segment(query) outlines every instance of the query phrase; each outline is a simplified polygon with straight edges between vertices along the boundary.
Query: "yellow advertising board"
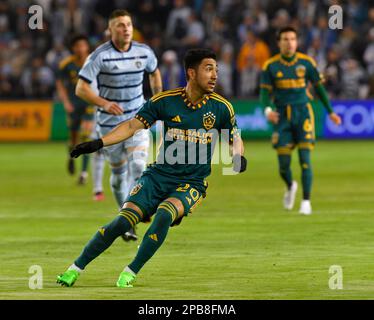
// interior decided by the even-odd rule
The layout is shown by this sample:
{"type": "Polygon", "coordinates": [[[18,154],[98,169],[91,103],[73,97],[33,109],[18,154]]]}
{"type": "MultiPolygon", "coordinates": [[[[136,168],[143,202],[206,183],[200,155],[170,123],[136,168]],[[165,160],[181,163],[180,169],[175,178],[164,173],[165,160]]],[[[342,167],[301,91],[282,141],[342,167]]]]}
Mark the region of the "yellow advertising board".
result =
{"type": "Polygon", "coordinates": [[[0,141],[45,141],[49,140],[51,128],[52,116],[52,101],[6,101],[4,102],[0,102],[0,141]]]}

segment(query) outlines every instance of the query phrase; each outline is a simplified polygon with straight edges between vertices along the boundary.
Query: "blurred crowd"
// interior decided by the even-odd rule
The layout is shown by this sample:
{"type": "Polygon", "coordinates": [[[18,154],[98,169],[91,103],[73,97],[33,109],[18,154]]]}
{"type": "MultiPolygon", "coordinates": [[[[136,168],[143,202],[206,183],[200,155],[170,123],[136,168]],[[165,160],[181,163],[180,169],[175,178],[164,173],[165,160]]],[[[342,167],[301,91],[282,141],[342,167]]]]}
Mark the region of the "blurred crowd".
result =
{"type": "Polygon", "coordinates": [[[52,98],[55,94],[55,75],[59,62],[69,54],[68,41],[72,34],[87,34],[93,49],[108,39],[107,19],[112,10],[123,7],[132,13],[135,27],[134,39],[149,44],[158,56],[165,89],[173,88],[184,84],[184,74],[181,62],[184,53],[187,49],[198,46],[208,47],[217,52],[219,62],[219,78],[217,91],[228,97],[255,98],[259,91],[259,77],[263,62],[277,52],[276,30],[289,24],[299,30],[299,50],[315,58],[320,71],[325,77],[325,84],[331,98],[338,99],[362,99],[374,97],[374,3],[369,0],[276,0],[89,0],[0,0],[0,98],[52,98]],[[329,29],[328,7],[335,4],[341,5],[344,14],[342,31],[329,29]],[[43,7],[43,30],[30,30],[28,26],[29,8],[33,3],[43,7]]]}

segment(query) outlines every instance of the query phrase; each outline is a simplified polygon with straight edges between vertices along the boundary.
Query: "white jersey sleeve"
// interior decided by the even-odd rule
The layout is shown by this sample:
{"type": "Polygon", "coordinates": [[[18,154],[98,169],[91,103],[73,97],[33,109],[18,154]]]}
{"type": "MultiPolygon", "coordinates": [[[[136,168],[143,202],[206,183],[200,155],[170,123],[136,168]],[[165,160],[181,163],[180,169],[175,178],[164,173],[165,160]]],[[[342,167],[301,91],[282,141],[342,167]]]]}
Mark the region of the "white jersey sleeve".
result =
{"type": "Polygon", "coordinates": [[[149,54],[147,59],[147,63],[145,69],[148,73],[152,73],[155,72],[158,66],[158,61],[155,55],[153,50],[149,48],[149,54]]]}
{"type": "Polygon", "coordinates": [[[110,48],[110,44],[106,43],[105,44],[100,46],[88,56],[84,64],[79,73],[79,78],[80,78],[87,82],[91,84],[94,80],[95,81],[100,72],[102,68],[103,63],[101,55],[102,52],[104,52],[110,48]]]}
{"type": "Polygon", "coordinates": [[[101,66],[100,58],[96,55],[96,59],[92,59],[92,53],[86,60],[84,64],[79,73],[79,78],[80,78],[87,82],[91,84],[96,78],[100,72],[101,66]]]}

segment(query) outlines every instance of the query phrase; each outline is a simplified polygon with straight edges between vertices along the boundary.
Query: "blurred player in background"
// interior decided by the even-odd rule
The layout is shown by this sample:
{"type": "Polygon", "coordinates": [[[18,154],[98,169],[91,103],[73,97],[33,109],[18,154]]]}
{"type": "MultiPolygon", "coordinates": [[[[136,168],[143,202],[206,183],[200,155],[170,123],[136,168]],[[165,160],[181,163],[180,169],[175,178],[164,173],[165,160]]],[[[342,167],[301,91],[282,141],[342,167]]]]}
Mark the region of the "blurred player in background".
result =
{"type": "Polygon", "coordinates": [[[279,31],[277,38],[280,53],[266,61],[263,67],[260,86],[260,100],[264,107],[267,119],[274,124],[274,131],[272,137],[273,147],[277,150],[280,174],[287,187],[283,201],[284,208],[288,210],[293,209],[297,188],[297,182],[292,180],[291,163],[291,153],[294,148],[298,146],[299,161],[302,172],[302,181],[303,195],[299,213],[307,215],[312,213],[312,208],[310,200],[312,183],[311,151],[314,147],[315,139],[315,127],[313,110],[309,101],[307,90],[308,82],[311,82],[322,103],[329,115],[330,120],[338,126],[341,122],[340,117],[333,111],[315,62],[312,58],[297,51],[297,31],[291,27],[285,27],[279,31]]]}
{"type": "MultiPolygon", "coordinates": [[[[162,91],[162,84],[161,75],[157,66],[158,62],[153,50],[146,45],[133,41],[133,27],[131,15],[126,10],[114,10],[109,18],[109,28],[112,39],[98,47],[88,58],[80,72],[76,90],[76,94],[89,103],[98,106],[97,121],[98,132],[101,137],[122,122],[132,118],[144,103],[143,88],[144,71],[148,72],[151,90],[155,94],[162,91]],[[98,95],[90,86],[91,83],[96,80],[99,91],[98,95]]],[[[110,164],[111,170],[110,184],[119,208],[121,208],[127,195],[146,167],[149,143],[149,134],[148,130],[141,130],[136,135],[121,143],[104,148],[104,153],[110,164]]],[[[123,236],[124,240],[137,240],[135,230],[131,229],[123,236]]]]}
{"type": "MultiPolygon", "coordinates": [[[[56,86],[58,95],[64,106],[64,108],[68,116],[69,136],[69,154],[73,145],[74,146],[80,141],[87,141],[89,138],[93,128],[94,108],[93,106],[75,95],[75,91],[78,80],[78,74],[85,61],[89,54],[90,50],[89,42],[87,37],[83,35],[77,35],[72,38],[70,46],[72,54],[61,61],[58,68],[56,86]]],[[[89,157],[85,155],[82,159],[82,167],[78,182],[80,184],[85,184],[88,176],[89,157]]],[[[68,162],[68,171],[72,176],[75,172],[75,165],[74,160],[69,157],[68,162]]]]}
{"type": "Polygon", "coordinates": [[[115,145],[131,137],[139,130],[150,127],[158,120],[164,121],[163,136],[163,145],[159,150],[157,162],[149,166],[131,192],[117,217],[98,231],[88,243],[81,254],[67,271],[57,277],[57,282],[64,286],[72,286],[86,266],[109,247],[115,239],[138,223],[146,221],[155,216],[145,235],[134,260],[121,273],[117,282],[118,287],[132,287],[137,274],[148,260],[153,256],[163,243],[168,233],[170,226],[179,225],[184,217],[188,215],[205,196],[207,185],[205,178],[211,174],[211,162],[215,143],[222,132],[227,131],[226,139],[229,141],[233,155],[234,169],[237,173],[246,171],[247,162],[244,156],[243,142],[238,134],[234,111],[230,102],[214,92],[218,75],[218,71],[215,52],[204,49],[194,49],[187,52],[184,63],[187,80],[187,87],[166,91],[154,96],[128,121],[122,123],[102,138],[76,146],[72,152],[73,157],[96,151],[105,146],[115,145]],[[170,150],[178,151],[169,157],[170,150]]]}
{"type": "MultiPolygon", "coordinates": [[[[91,168],[92,172],[93,188],[93,201],[102,201],[105,199],[103,185],[103,179],[105,164],[105,157],[102,149],[93,154],[92,159],[92,164],[91,168]]],[[[94,128],[91,135],[91,139],[95,139],[100,138],[96,129],[97,117],[95,113],[94,128]]]]}

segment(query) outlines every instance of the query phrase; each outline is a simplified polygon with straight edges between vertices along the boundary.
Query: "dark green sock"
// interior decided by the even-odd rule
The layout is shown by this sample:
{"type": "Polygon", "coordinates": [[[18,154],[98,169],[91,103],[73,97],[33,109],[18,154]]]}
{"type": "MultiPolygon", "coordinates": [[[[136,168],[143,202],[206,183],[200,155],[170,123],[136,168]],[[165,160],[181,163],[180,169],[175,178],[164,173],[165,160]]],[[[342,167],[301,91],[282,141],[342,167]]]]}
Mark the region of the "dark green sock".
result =
{"type": "Polygon", "coordinates": [[[89,156],[88,154],[84,154],[82,157],[82,172],[87,172],[89,163],[89,156]]]}
{"type": "Polygon", "coordinates": [[[291,155],[279,154],[278,155],[279,171],[280,175],[286,184],[288,189],[291,187],[292,183],[292,179],[291,162],[291,155]]]}
{"type": "Polygon", "coordinates": [[[138,213],[131,209],[123,209],[117,217],[111,222],[98,230],[98,231],[93,237],[87,244],[83,250],[81,254],[74,263],[78,267],[83,270],[89,263],[107,249],[114,241],[118,237],[131,229],[134,225],[140,221],[140,217],[138,213]]]}
{"type": "Polygon", "coordinates": [[[310,198],[312,184],[312,180],[313,176],[312,171],[310,156],[310,150],[308,149],[299,149],[299,160],[302,172],[302,177],[303,195],[303,199],[305,200],[309,200],[310,198]]]}
{"type": "Polygon", "coordinates": [[[160,204],[151,225],[145,234],[136,256],[135,258],[128,266],[134,273],[138,273],[144,265],[155,253],[164,241],[167,235],[169,228],[173,221],[177,216],[177,210],[174,205],[169,202],[165,201],[160,204]]]}

